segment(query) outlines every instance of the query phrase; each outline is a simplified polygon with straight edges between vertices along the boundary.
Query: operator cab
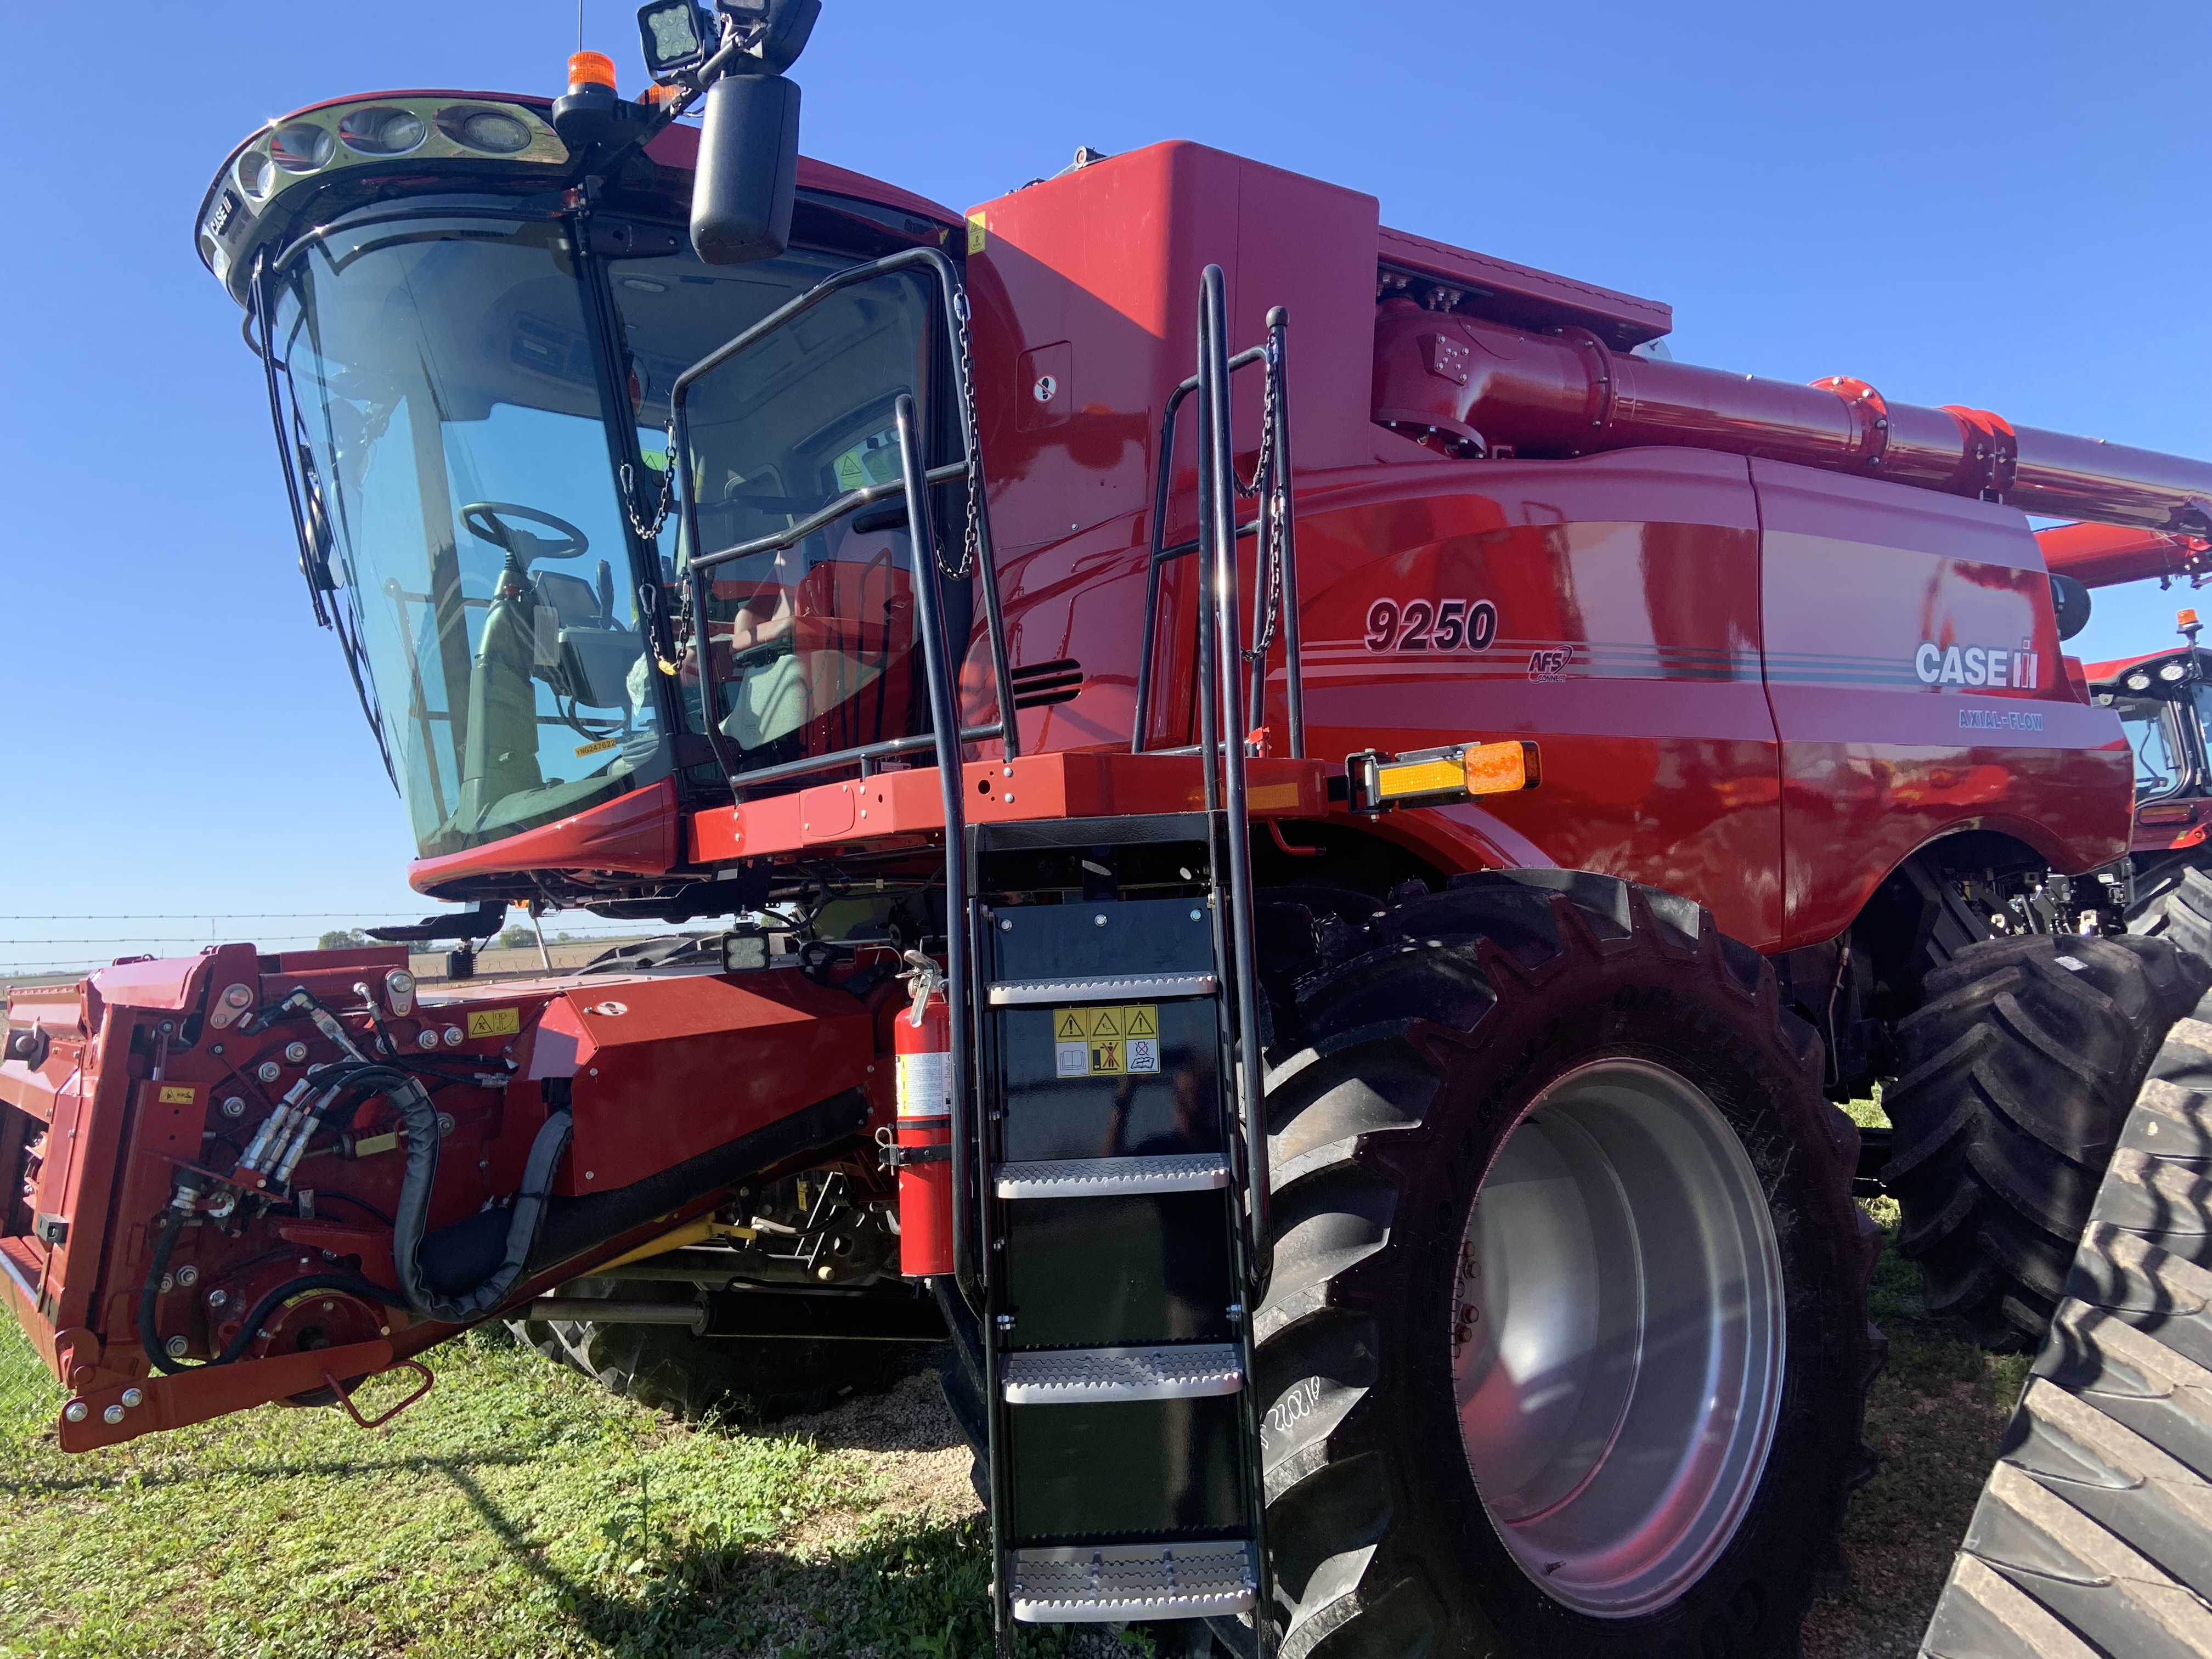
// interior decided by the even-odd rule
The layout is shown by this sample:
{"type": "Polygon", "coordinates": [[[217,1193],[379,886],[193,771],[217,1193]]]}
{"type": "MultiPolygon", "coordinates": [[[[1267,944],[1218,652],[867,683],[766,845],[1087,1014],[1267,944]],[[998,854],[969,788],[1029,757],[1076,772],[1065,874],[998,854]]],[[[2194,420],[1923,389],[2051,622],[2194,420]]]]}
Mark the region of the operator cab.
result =
{"type": "Polygon", "coordinates": [[[2206,717],[2212,710],[2212,651],[2191,647],[2092,665],[2087,671],[2094,702],[2118,714],[2134,758],[2136,840],[2140,851],[2147,836],[2160,847],[2170,842],[2177,827],[2187,829],[2207,810],[2194,804],[2212,794],[2212,750],[2207,750],[2206,717]]]}
{"type": "MultiPolygon", "coordinates": [[[[683,371],[829,276],[886,253],[946,243],[957,216],[857,176],[803,163],[788,247],[774,258],[710,266],[685,237],[698,134],[674,125],[628,151],[571,149],[541,100],[390,94],[319,105],[270,125],[228,158],[202,210],[201,254],[248,311],[248,341],[264,353],[281,453],[293,478],[308,580],[339,637],[426,860],[487,845],[673,779],[670,808],[731,798],[717,755],[738,775],[926,731],[906,525],[848,515],[792,546],[716,564],[691,617],[690,546],[672,469],[672,391],[683,371]]],[[[927,282],[897,272],[847,288],[690,388],[691,516],[708,553],[775,535],[854,489],[897,480],[893,400],[908,392],[941,434],[947,375],[927,282]]],[[[953,638],[967,637],[967,593],[946,593],[953,638]]]]}

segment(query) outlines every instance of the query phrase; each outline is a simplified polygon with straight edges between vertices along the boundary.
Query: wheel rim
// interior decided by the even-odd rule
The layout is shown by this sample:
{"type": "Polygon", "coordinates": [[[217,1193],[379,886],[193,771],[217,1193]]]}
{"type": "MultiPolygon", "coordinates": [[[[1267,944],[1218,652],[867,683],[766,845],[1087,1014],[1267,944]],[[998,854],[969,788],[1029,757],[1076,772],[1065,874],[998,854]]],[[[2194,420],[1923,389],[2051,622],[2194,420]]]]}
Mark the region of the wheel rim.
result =
{"type": "Polygon", "coordinates": [[[1733,1536],[1763,1470],[1782,1392],[1785,1309],[1778,1253],[1763,1190],[1737,1136],[1705,1094],[1674,1071],[1623,1059],[1594,1063],[1562,1076],[1531,1104],[1498,1153],[1470,1209],[1449,1334],[1462,1444],[1486,1511],[1522,1569],[1553,1598],[1595,1617],[1627,1617],[1667,1603],[1701,1575],[1733,1536]]]}

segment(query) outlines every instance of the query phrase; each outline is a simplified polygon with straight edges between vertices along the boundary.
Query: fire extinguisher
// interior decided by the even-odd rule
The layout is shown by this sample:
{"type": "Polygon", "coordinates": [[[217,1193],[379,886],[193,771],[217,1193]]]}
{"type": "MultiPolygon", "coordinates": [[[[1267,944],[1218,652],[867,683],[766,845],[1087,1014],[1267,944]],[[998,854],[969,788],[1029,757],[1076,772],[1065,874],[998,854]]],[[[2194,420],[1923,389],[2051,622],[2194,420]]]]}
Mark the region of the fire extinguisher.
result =
{"type": "Polygon", "coordinates": [[[896,1074],[896,1133],[890,1159],[899,1170],[898,1211],[902,1274],[910,1277],[933,1276],[953,1272],[954,1205],[950,1139],[951,1104],[951,1029],[941,968],[918,951],[908,951],[912,998],[910,1008],[895,1018],[893,1046],[896,1074]]]}

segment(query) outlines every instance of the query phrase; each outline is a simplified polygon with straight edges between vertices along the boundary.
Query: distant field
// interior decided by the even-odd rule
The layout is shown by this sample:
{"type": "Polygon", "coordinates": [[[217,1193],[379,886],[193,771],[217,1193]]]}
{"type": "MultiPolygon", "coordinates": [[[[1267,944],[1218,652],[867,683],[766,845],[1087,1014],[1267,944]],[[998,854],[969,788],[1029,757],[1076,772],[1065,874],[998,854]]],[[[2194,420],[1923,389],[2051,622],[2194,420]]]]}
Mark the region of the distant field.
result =
{"type": "MultiPolygon", "coordinates": [[[[433,1352],[439,1388],[386,1429],[365,1435],[333,1411],[272,1407],[80,1458],[58,1453],[48,1428],[60,1398],[19,1333],[0,1336],[0,1655],[77,1659],[958,1659],[988,1654],[983,1548],[963,1447],[926,1370],[885,1395],[766,1430],[681,1428],[486,1332],[433,1352]]],[[[1819,1602],[1806,1632],[1805,1659],[1868,1659],[1913,1653],[2025,1373],[2025,1358],[1990,1359],[1919,1316],[1917,1270],[1887,1255],[1875,1280],[1875,1317],[1891,1334],[1890,1367],[1870,1401],[1869,1436],[1884,1465],[1855,1501],[1846,1534],[1853,1582],[1819,1602]]],[[[1148,1651],[1141,1637],[1024,1632],[1026,1656],[1148,1651]]]]}

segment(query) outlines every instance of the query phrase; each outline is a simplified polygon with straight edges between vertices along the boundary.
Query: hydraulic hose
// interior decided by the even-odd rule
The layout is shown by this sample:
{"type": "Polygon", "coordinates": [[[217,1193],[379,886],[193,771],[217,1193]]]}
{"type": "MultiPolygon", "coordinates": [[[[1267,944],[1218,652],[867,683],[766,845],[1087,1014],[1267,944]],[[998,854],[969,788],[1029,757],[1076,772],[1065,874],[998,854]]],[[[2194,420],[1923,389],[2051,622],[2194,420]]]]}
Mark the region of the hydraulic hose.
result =
{"type": "MultiPolygon", "coordinates": [[[[356,1275],[334,1272],[305,1275],[273,1288],[250,1308],[231,1342],[204,1365],[222,1365],[234,1362],[255,1338],[266,1317],[282,1302],[306,1291],[325,1289],[338,1290],[391,1306],[406,1306],[399,1293],[356,1275]]],[[[163,1373],[173,1374],[204,1367],[201,1364],[180,1363],[167,1356],[160,1336],[155,1315],[161,1285],[185,1215],[173,1207],[165,1218],[137,1307],[137,1334],[149,1362],[163,1373]]]]}
{"type": "MultiPolygon", "coordinates": [[[[390,1290],[358,1275],[335,1272],[305,1275],[274,1287],[251,1307],[234,1339],[206,1364],[228,1364],[240,1358],[276,1305],[311,1289],[335,1289],[456,1325],[472,1322],[502,1303],[525,1271],[543,1224],[555,1169],[569,1140],[574,1118],[565,1107],[551,1112],[532,1143],[508,1228],[505,1253],[500,1265],[471,1291],[456,1298],[440,1295],[423,1284],[417,1261],[437,1171],[439,1134],[436,1109],[417,1079],[394,1066],[374,1064],[347,1068],[340,1087],[381,1092],[398,1112],[405,1127],[409,1153],[394,1219],[393,1255],[400,1289],[390,1290]]],[[[137,1332],[150,1364],[167,1374],[198,1367],[173,1360],[163,1346],[155,1314],[177,1237],[191,1209],[182,1192],[164,1218],[138,1303],[137,1332]]]]}
{"type": "Polygon", "coordinates": [[[427,1228],[428,1208],[438,1164],[439,1139],[435,1109],[416,1079],[392,1067],[373,1066],[349,1079],[356,1086],[375,1087],[391,1101],[406,1125],[408,1153],[401,1194],[395,1212],[394,1259],[399,1286],[410,1307],[442,1322],[470,1323],[498,1306],[523,1274],[542,1227],[555,1168],[565,1150],[574,1124],[565,1107],[550,1112],[532,1144],[512,1212],[503,1259],[491,1274],[463,1297],[447,1298],[429,1289],[422,1280],[416,1255],[427,1228]]]}

